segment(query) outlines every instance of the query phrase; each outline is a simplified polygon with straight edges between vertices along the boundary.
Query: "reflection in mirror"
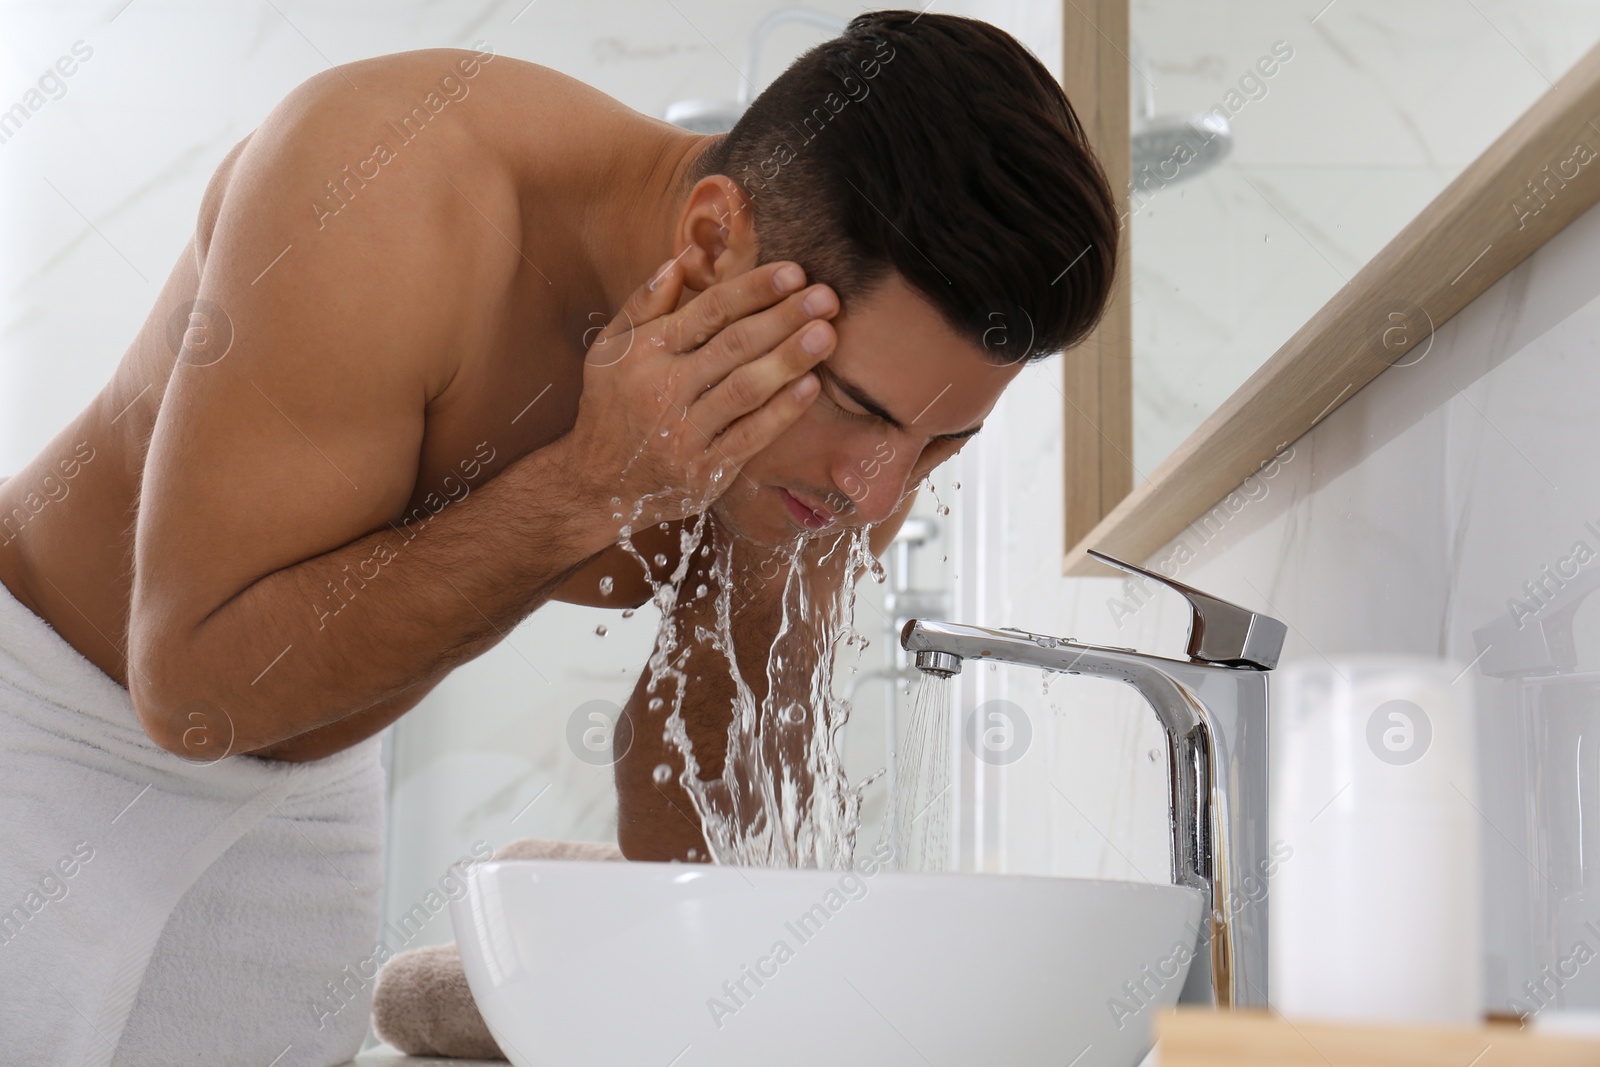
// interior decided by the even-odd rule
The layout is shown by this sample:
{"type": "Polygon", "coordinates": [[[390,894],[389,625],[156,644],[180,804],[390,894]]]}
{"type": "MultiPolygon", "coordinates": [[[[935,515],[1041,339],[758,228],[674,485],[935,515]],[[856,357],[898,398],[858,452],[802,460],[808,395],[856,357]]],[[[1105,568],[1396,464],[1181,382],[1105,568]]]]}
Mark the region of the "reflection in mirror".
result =
{"type": "Polygon", "coordinates": [[[1549,0],[1487,0],[1466,4],[1438,0],[1397,6],[1376,0],[1296,0],[1292,4],[1237,0],[1199,5],[1177,0],[1133,0],[1130,85],[1134,154],[1128,209],[1132,220],[1135,485],[1143,480],[1411,219],[1600,39],[1600,7],[1549,0]]]}

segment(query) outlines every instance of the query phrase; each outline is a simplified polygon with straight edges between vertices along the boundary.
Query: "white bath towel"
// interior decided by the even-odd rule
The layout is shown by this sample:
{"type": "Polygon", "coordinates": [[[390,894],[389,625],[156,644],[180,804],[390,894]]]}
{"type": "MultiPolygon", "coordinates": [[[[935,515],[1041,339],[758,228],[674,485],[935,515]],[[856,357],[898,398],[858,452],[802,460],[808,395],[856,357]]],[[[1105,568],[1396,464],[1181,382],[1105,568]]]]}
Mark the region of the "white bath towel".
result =
{"type": "Polygon", "coordinates": [[[236,755],[210,764],[188,762],[155,746],[137,723],[129,693],[78,653],[0,584],[0,1064],[34,1067],[166,1067],[181,1063],[323,1067],[353,1058],[367,1028],[371,989],[342,983],[348,965],[369,955],[379,924],[384,787],[377,737],[323,760],[295,765],[236,755]]]}

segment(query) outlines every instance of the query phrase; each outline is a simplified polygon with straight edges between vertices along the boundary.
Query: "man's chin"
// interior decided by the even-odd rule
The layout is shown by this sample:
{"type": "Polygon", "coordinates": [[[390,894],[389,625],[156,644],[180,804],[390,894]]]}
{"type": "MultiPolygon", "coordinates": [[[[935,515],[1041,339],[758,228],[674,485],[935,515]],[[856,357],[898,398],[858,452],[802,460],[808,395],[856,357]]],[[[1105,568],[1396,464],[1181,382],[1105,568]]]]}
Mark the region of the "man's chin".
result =
{"type": "Polygon", "coordinates": [[[776,548],[790,545],[801,536],[783,517],[751,516],[748,512],[752,511],[761,512],[760,506],[743,508],[730,508],[725,499],[720,499],[711,506],[711,514],[719,530],[742,542],[765,548],[776,548]]]}

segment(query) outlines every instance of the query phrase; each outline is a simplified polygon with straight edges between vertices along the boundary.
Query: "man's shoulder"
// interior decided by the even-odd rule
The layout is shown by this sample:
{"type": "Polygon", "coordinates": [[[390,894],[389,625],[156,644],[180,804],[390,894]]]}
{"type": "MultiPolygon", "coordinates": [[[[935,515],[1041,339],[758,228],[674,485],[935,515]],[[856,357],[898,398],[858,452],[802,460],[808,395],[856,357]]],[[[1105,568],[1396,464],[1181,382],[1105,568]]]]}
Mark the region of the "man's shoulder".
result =
{"type": "Polygon", "coordinates": [[[387,372],[421,382],[425,396],[434,396],[453,378],[466,343],[460,339],[480,327],[493,301],[513,284],[523,265],[515,238],[523,223],[517,175],[496,143],[486,142],[467,127],[465,111],[497,94],[483,91],[493,65],[508,62],[462,49],[431,49],[364,60],[321,73],[297,85],[218,165],[199,206],[194,247],[203,292],[238,321],[274,322],[276,358],[326,359],[323,342],[339,333],[366,366],[380,352],[387,372]]]}
{"type": "Polygon", "coordinates": [[[216,230],[229,217],[247,216],[307,250],[343,246],[378,254],[398,233],[423,260],[449,269],[471,264],[476,274],[514,271],[517,254],[499,234],[515,233],[520,223],[519,180],[507,136],[485,137],[486,111],[504,107],[509,95],[504,81],[491,85],[492,67],[507,67],[516,61],[469,49],[434,48],[374,57],[328,69],[298,84],[219,162],[202,199],[196,223],[196,251],[202,270],[216,230]]]}
{"type": "MultiPolygon", "coordinates": [[[[508,65],[503,58],[466,49],[433,48],[373,57],[330,68],[306,79],[291,89],[256,128],[239,140],[217,165],[202,197],[197,220],[197,249],[202,265],[222,206],[235,177],[267,173],[284,192],[297,193],[321,229],[406,149],[432,131],[435,152],[446,147],[451,119],[460,117],[461,108],[448,115],[450,107],[466,99],[492,62],[508,65]],[[259,147],[246,158],[246,150],[254,141],[259,147]]],[[[494,144],[470,138],[448,147],[454,151],[464,147],[481,157],[494,154],[494,144]]],[[[484,158],[463,158],[462,163],[482,174],[486,162],[484,158]]]]}
{"type": "Polygon", "coordinates": [[[509,56],[497,55],[486,46],[478,49],[438,47],[375,56],[330,68],[305,80],[278,107],[287,111],[314,110],[325,123],[352,122],[359,128],[408,143],[429,129],[468,129],[479,144],[503,154],[537,140],[545,129],[588,120],[589,114],[615,111],[617,102],[600,91],[552,68],[509,56]]]}

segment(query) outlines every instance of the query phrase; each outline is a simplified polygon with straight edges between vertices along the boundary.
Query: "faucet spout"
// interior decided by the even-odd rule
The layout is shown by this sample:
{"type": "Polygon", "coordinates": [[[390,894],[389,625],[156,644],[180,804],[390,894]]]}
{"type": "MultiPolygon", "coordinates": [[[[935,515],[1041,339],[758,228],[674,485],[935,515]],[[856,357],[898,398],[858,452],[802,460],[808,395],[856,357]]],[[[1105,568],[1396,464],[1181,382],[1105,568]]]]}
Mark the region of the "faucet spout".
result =
{"type": "Polygon", "coordinates": [[[1193,692],[1164,669],[1170,662],[1125,649],[1091,645],[1022,631],[913,619],[902,630],[902,646],[916,655],[918,669],[947,676],[958,672],[963,659],[976,658],[1029,666],[1056,672],[1111,678],[1132,686],[1144,697],[1159,720],[1168,741],[1172,824],[1172,880],[1176,883],[1207,891],[1212,881],[1207,798],[1200,785],[1206,781],[1211,747],[1205,709],[1193,692]]]}
{"type": "Polygon", "coordinates": [[[917,652],[915,663],[917,669],[923,673],[947,678],[961,672],[961,657],[943,651],[925,650],[917,652]]]}
{"type": "Polygon", "coordinates": [[[1270,867],[1267,833],[1267,664],[1276,664],[1283,627],[1277,620],[1251,614],[1249,656],[1230,654],[1224,662],[1194,658],[1184,661],[1015,630],[913,619],[901,631],[902,648],[915,654],[918,669],[948,677],[959,672],[964,659],[984,659],[1121,681],[1139,692],[1159,720],[1168,742],[1172,882],[1196,889],[1204,895],[1206,920],[1196,933],[1197,955],[1208,965],[1191,967],[1180,1000],[1229,1007],[1267,1006],[1267,907],[1264,878],[1270,867]]]}

